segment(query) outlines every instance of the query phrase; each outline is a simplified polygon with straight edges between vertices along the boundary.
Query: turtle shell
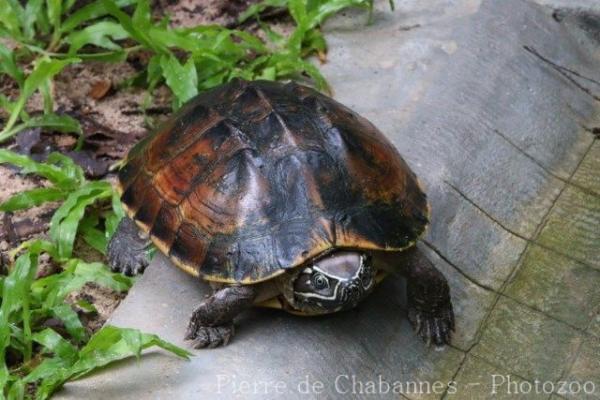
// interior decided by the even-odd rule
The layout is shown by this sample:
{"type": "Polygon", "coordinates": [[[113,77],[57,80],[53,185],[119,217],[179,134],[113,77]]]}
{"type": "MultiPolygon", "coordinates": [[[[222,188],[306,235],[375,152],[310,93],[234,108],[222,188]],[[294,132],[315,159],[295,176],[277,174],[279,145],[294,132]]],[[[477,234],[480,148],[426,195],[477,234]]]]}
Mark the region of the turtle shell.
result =
{"type": "Polygon", "coordinates": [[[199,95],[190,101],[160,128],[133,148],[119,174],[119,190],[126,212],[178,266],[190,273],[210,281],[248,283],[264,281],[319,255],[336,248],[400,250],[412,245],[427,227],[429,211],[426,197],[416,177],[391,143],[368,121],[334,100],[312,89],[293,83],[287,84],[265,81],[249,82],[237,79],[199,95]]]}

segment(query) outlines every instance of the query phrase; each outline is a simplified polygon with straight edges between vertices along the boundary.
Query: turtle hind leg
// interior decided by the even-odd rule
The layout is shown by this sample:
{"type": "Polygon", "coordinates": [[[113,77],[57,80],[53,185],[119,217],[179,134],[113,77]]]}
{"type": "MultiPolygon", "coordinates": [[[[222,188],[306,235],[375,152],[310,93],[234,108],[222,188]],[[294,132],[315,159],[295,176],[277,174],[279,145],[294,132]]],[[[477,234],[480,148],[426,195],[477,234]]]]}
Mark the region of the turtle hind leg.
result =
{"type": "Polygon", "coordinates": [[[234,333],[234,327],[233,320],[238,314],[252,305],[256,297],[257,291],[255,285],[248,285],[244,286],[226,286],[218,290],[211,296],[201,303],[193,312],[186,333],[185,339],[191,341],[193,347],[197,349],[204,348],[212,348],[228,344],[234,333]]]}
{"type": "Polygon", "coordinates": [[[407,265],[407,285],[408,307],[408,317],[417,334],[429,345],[432,343],[438,346],[450,344],[451,334],[455,327],[455,320],[450,295],[450,290],[446,280],[442,273],[437,270],[433,264],[418,248],[410,249],[406,257],[407,265]]]}
{"type": "Polygon", "coordinates": [[[120,272],[128,276],[131,276],[142,273],[149,263],[149,248],[151,243],[149,239],[142,236],[142,233],[133,220],[126,217],[122,219],[117,228],[107,247],[107,257],[112,270],[115,272],[120,272]]]}

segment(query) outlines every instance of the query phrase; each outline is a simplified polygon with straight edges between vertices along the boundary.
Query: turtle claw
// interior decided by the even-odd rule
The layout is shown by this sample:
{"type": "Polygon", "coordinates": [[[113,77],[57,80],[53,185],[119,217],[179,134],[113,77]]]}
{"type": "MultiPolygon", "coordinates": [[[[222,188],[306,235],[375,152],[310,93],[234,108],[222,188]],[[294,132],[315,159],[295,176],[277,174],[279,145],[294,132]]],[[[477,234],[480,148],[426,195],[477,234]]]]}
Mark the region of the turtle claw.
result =
{"type": "Polygon", "coordinates": [[[209,297],[199,304],[192,314],[186,331],[185,340],[191,341],[191,345],[196,349],[207,348],[212,348],[227,345],[234,334],[234,318],[241,312],[252,305],[256,295],[256,290],[255,285],[247,285],[245,286],[226,286],[217,290],[209,297]]]}
{"type": "Polygon", "coordinates": [[[127,276],[134,276],[143,273],[145,269],[148,265],[148,260],[144,257],[124,257],[124,259],[116,258],[109,258],[109,262],[111,266],[111,271],[121,273],[127,276]]]}
{"type": "Polygon", "coordinates": [[[137,252],[133,251],[128,253],[126,252],[110,251],[112,250],[109,246],[108,253],[108,259],[112,271],[121,273],[127,276],[134,276],[143,273],[149,263],[146,251],[137,252]]]}
{"type": "Polygon", "coordinates": [[[128,276],[132,276],[143,273],[149,262],[148,252],[149,242],[147,238],[140,236],[140,232],[135,223],[128,218],[124,218],[119,225],[107,248],[107,257],[112,271],[121,273],[128,276]]]}
{"type": "Polygon", "coordinates": [[[454,319],[454,314],[451,304],[448,305],[434,313],[421,311],[413,307],[409,309],[408,317],[415,331],[424,341],[428,347],[433,343],[437,347],[441,347],[450,344],[451,336],[451,332],[455,330],[454,319]]]}
{"type": "Polygon", "coordinates": [[[234,327],[233,323],[215,326],[197,326],[195,321],[191,320],[186,333],[185,340],[191,341],[191,346],[196,349],[209,348],[213,348],[227,345],[233,336],[234,332],[234,327]]]}

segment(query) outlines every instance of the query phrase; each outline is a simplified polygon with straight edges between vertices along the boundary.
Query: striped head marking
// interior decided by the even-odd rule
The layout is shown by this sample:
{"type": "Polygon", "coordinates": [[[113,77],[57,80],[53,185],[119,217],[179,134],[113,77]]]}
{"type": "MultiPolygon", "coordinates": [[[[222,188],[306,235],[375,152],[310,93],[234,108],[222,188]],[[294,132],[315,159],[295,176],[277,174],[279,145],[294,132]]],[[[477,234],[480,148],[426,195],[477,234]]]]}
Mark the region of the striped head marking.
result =
{"type": "Polygon", "coordinates": [[[296,308],[313,313],[328,313],[355,307],[372,289],[375,283],[375,272],[371,264],[371,257],[363,253],[348,251],[338,251],[315,261],[303,269],[293,283],[294,304],[296,308]]]}

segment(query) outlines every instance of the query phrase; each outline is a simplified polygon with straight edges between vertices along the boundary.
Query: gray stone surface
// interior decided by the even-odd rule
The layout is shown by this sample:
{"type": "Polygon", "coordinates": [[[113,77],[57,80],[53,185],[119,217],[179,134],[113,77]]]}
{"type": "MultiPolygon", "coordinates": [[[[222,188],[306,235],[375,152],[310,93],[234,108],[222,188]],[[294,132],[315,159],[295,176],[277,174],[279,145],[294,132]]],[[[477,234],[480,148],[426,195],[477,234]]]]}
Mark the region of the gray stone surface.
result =
{"type": "Polygon", "coordinates": [[[536,391],[533,385],[528,381],[517,376],[513,372],[496,367],[488,363],[480,358],[468,355],[465,361],[462,365],[455,379],[456,383],[451,391],[449,388],[446,399],[469,400],[479,400],[491,398],[499,400],[506,399],[514,400],[518,399],[529,400],[548,399],[548,394],[553,392],[548,388],[546,393],[542,390],[536,391]]]}
{"type": "Polygon", "coordinates": [[[549,217],[539,237],[539,243],[545,245],[571,257],[600,271],[600,257],[598,257],[598,248],[600,241],[600,195],[583,191],[575,187],[567,187],[556,203],[555,210],[549,217]],[[568,221],[568,226],[564,223],[568,221]]]}
{"type": "MultiPolygon", "coordinates": [[[[392,13],[384,0],[378,2],[373,24],[365,27],[365,14],[350,12],[328,24],[329,62],[322,66],[337,99],[371,119],[393,142],[426,184],[433,209],[431,228],[422,246],[449,279],[456,309],[457,329],[453,345],[440,351],[426,348],[412,333],[405,317],[404,281],[389,278],[357,310],[321,318],[301,318],[270,310],[252,310],[241,317],[237,336],[227,348],[199,351],[189,363],[158,352],[145,355],[140,362],[127,361],[65,386],[58,399],[85,399],[375,398],[367,390],[370,381],[393,384],[405,394],[383,393],[383,398],[487,398],[487,387],[467,384],[487,381],[494,372],[512,374],[519,380],[595,379],[600,393],[600,373],[595,366],[600,325],[597,292],[600,254],[598,176],[599,154],[593,133],[599,122],[600,54],[592,17],[580,11],[586,1],[528,0],[403,0],[392,13]],[[456,380],[461,396],[453,395],[446,385],[456,380]],[[421,391],[407,385],[411,382],[429,384],[421,391]]],[[[182,337],[190,312],[208,290],[158,256],[113,316],[111,323],[148,331],[185,346],[182,337]]]]}
{"type": "Polygon", "coordinates": [[[600,193],[600,174],[597,173],[600,171],[600,141],[595,141],[574,175],[573,174],[572,182],[581,187],[595,193],[600,193]]]}
{"type": "Polygon", "coordinates": [[[442,259],[434,252],[430,250],[425,252],[428,256],[448,279],[449,284],[452,289],[454,311],[456,315],[460,315],[463,317],[456,319],[456,331],[453,336],[452,344],[461,350],[465,351],[472,347],[477,341],[477,337],[481,322],[489,312],[496,300],[498,294],[475,283],[456,271],[452,266],[442,259]]]}
{"type": "Polygon", "coordinates": [[[597,286],[600,281],[600,271],[594,269],[550,250],[537,246],[531,246],[526,253],[518,274],[508,287],[505,293],[509,296],[549,315],[583,330],[589,325],[591,319],[600,308],[600,291],[597,286]]]}
{"type": "Polygon", "coordinates": [[[494,309],[479,342],[472,350],[473,354],[491,363],[531,381],[537,379],[547,381],[557,381],[565,371],[566,366],[565,362],[575,354],[583,340],[582,333],[565,324],[503,297],[494,309]]]}
{"type": "Polygon", "coordinates": [[[600,309],[597,308],[595,311],[595,314],[593,318],[589,328],[588,329],[588,333],[589,333],[599,338],[600,338],[600,309]]]}
{"type": "Polygon", "coordinates": [[[570,399],[600,399],[600,392],[598,389],[598,377],[600,369],[600,338],[588,338],[583,344],[579,355],[572,366],[570,371],[564,380],[570,382],[579,382],[582,386],[571,385],[563,396],[570,399]],[[591,386],[588,382],[594,383],[596,390],[590,390],[591,386]]]}

